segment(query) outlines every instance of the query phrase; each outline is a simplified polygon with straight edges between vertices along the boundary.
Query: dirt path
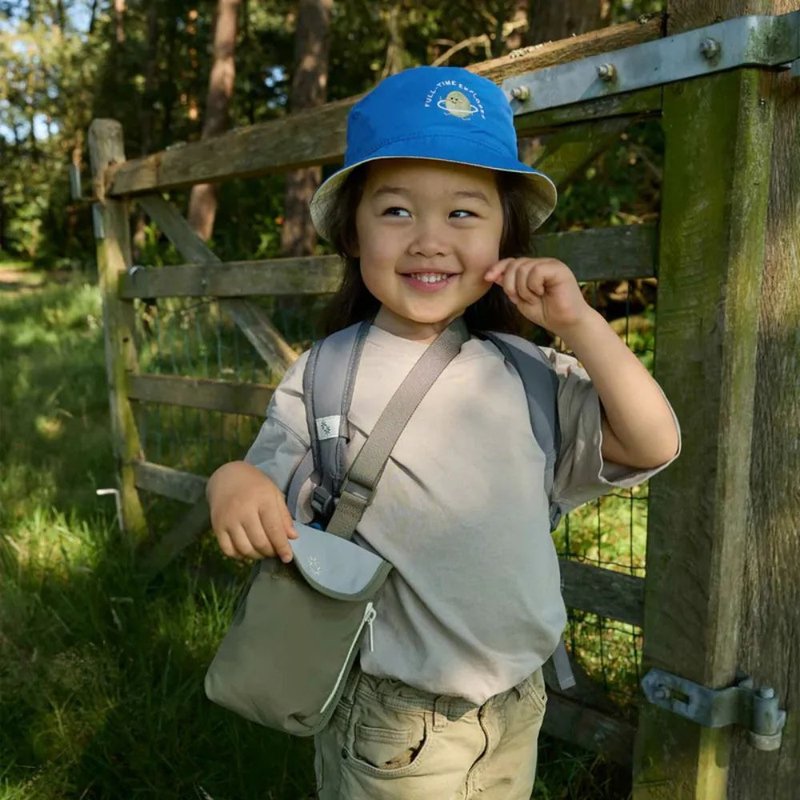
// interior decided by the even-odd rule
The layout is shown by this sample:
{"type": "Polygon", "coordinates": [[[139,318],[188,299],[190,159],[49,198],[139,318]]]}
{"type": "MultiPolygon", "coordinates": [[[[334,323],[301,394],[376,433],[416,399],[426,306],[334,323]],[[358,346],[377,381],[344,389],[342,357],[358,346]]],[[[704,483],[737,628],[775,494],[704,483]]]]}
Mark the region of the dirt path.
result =
{"type": "Polygon", "coordinates": [[[4,292],[21,291],[29,291],[41,288],[49,283],[57,283],[62,284],[70,281],[73,273],[62,270],[48,272],[31,270],[21,270],[11,267],[0,266],[0,291],[4,292]]]}

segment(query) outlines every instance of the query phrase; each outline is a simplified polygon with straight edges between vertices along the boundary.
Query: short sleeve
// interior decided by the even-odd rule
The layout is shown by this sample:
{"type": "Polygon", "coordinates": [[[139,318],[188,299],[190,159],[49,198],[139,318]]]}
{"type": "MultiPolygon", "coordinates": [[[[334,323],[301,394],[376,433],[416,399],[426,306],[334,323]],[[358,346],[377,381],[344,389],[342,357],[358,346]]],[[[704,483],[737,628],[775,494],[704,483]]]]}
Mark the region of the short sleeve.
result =
{"type": "Polygon", "coordinates": [[[291,477],[310,445],[307,429],[302,381],[308,354],[304,353],[287,371],[283,379],[274,392],[266,411],[266,417],[256,438],[250,447],[244,459],[267,475],[285,493],[291,477]]]}
{"type": "MultiPolygon", "coordinates": [[[[602,455],[602,422],[600,400],[589,376],[574,358],[547,348],[541,348],[555,369],[559,379],[558,404],[561,446],[554,479],[553,498],[565,513],[615,488],[628,488],[644,482],[670,464],[678,454],[663,464],[653,468],[642,469],[605,461],[602,455]]],[[[678,430],[678,423],[670,405],[670,410],[678,430]]]]}

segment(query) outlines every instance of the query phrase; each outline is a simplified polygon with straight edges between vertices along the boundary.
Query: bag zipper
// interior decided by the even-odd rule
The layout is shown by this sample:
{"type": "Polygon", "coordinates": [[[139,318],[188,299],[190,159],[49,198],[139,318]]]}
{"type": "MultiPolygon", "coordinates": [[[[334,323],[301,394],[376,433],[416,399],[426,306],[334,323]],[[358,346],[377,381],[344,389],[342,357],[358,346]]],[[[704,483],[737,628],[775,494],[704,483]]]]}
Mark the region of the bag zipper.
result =
{"type": "Polygon", "coordinates": [[[331,692],[318,713],[324,714],[326,710],[337,694],[339,687],[347,672],[347,668],[351,661],[351,657],[356,647],[359,643],[365,625],[368,626],[369,644],[370,651],[374,650],[373,629],[373,622],[377,615],[372,602],[368,602],[366,606],[364,615],[351,644],[344,662],[340,670],[333,688],[331,692]]]}

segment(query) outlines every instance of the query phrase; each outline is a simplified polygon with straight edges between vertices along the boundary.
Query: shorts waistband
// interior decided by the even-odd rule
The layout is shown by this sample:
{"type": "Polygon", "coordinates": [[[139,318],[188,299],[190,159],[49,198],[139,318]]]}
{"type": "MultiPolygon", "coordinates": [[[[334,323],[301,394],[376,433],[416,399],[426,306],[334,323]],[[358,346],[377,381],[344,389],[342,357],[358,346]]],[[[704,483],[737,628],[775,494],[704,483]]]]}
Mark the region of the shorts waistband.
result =
{"type": "Polygon", "coordinates": [[[466,714],[503,701],[511,692],[521,698],[533,691],[532,675],[507,691],[491,697],[481,706],[460,697],[447,695],[439,695],[413,687],[395,679],[377,677],[365,673],[356,665],[351,672],[342,697],[352,704],[356,695],[361,695],[376,700],[389,707],[399,710],[416,710],[427,711],[444,716],[451,720],[458,719],[466,714]]]}

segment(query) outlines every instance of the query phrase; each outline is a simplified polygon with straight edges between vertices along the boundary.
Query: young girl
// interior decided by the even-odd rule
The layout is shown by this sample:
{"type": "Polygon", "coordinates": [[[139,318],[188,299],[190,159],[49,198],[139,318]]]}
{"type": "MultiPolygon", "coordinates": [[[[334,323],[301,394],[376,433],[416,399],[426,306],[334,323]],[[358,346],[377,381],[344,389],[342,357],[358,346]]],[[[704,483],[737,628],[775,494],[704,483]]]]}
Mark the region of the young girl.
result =
{"type": "MultiPolygon", "coordinates": [[[[541,667],[556,647],[566,621],[543,481],[544,457],[534,438],[521,380],[491,343],[473,336],[433,385],[398,441],[358,529],[358,539],[395,566],[378,600],[372,648],[364,648],[330,725],[315,740],[319,798],[422,800],[481,797],[485,800],[528,800],[534,781],[538,735],[546,703],[541,667]]],[[[349,464],[355,457],[388,401],[430,342],[460,314],[470,329],[514,332],[522,316],[560,337],[582,362],[547,350],[559,378],[558,403],[561,446],[552,494],[564,512],[617,486],[629,487],[648,478],[674,458],[680,446],[676,419],[657,384],[597,312],[586,304],[571,269],[555,259],[529,257],[531,233],[551,213],[557,192],[549,179],[518,160],[510,106],[499,87],[463,69],[420,67],[386,79],[354,107],[349,118],[345,167],[322,184],[310,205],[314,224],[346,260],[346,276],[333,305],[332,330],[374,317],[359,366],[350,413],[349,464]]],[[[234,558],[292,557],[293,522],[284,498],[289,478],[309,446],[302,380],[305,354],[292,366],[272,398],[265,423],[245,461],[225,464],[207,484],[212,523],[223,552],[234,558]]],[[[307,492],[301,495],[297,517],[306,522],[312,518],[307,492]]]]}

